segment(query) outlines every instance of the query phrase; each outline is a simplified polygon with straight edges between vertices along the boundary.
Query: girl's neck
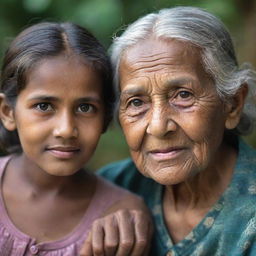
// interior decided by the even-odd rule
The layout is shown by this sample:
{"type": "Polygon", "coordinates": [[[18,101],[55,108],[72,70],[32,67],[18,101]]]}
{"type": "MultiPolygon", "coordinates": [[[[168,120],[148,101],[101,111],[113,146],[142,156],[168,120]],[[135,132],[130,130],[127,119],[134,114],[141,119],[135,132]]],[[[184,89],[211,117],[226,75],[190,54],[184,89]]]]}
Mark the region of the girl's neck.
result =
{"type": "Polygon", "coordinates": [[[21,155],[19,156],[14,156],[7,165],[2,181],[2,193],[4,200],[6,209],[9,217],[17,228],[24,233],[34,238],[39,242],[52,241],[62,238],[74,230],[80,222],[91,202],[95,193],[97,184],[95,175],[86,173],[82,171],[68,177],[59,177],[50,175],[36,167],[21,155]],[[59,229],[52,228],[57,226],[59,229]]]}
{"type": "Polygon", "coordinates": [[[79,191],[81,192],[79,188],[82,188],[83,191],[87,189],[84,189],[91,184],[93,184],[92,180],[94,179],[93,175],[82,169],[78,171],[74,174],[70,176],[56,176],[49,174],[43,170],[27,158],[23,152],[21,155],[14,156],[11,160],[9,169],[15,171],[17,176],[19,176],[19,178],[23,183],[28,185],[35,193],[45,193],[49,192],[57,194],[69,193],[73,193],[73,191],[79,191]]]}

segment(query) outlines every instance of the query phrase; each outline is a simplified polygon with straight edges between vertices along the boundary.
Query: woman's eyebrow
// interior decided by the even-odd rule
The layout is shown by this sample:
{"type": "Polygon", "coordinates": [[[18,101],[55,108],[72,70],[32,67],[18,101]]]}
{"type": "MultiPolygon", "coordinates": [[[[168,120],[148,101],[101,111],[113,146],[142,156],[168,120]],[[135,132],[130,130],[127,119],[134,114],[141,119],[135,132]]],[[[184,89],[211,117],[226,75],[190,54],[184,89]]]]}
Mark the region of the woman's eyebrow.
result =
{"type": "MultiPolygon", "coordinates": [[[[178,77],[180,78],[169,79],[163,84],[167,87],[181,86],[187,84],[193,84],[195,80],[191,77],[178,77]]],[[[142,94],[146,92],[147,90],[147,86],[132,86],[129,88],[125,89],[122,91],[121,92],[121,98],[122,96],[131,95],[142,94]]]]}
{"type": "Polygon", "coordinates": [[[179,77],[181,78],[177,78],[171,79],[165,82],[165,84],[167,87],[180,86],[188,84],[192,84],[194,83],[194,79],[190,77],[189,78],[187,77],[179,77]]]}
{"type": "Polygon", "coordinates": [[[132,87],[127,89],[126,89],[122,91],[121,92],[121,96],[124,95],[130,95],[141,94],[146,92],[146,88],[142,87],[132,87]]]}

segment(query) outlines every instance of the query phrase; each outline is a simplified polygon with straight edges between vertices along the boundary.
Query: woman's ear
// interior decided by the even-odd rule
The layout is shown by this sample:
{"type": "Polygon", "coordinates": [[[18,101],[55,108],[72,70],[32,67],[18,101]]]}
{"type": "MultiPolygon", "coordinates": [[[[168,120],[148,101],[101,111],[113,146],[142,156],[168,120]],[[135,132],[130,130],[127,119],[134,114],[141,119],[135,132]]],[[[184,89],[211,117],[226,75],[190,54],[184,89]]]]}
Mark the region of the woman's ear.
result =
{"type": "Polygon", "coordinates": [[[236,94],[234,95],[229,103],[227,103],[227,116],[225,124],[225,127],[228,129],[233,129],[238,125],[243,109],[245,102],[246,97],[248,93],[248,86],[247,84],[243,84],[236,94]]]}
{"type": "Polygon", "coordinates": [[[14,131],[16,128],[16,124],[14,115],[14,111],[13,109],[7,102],[5,94],[1,93],[0,94],[0,118],[2,122],[2,123],[6,129],[10,131],[14,131]]]}

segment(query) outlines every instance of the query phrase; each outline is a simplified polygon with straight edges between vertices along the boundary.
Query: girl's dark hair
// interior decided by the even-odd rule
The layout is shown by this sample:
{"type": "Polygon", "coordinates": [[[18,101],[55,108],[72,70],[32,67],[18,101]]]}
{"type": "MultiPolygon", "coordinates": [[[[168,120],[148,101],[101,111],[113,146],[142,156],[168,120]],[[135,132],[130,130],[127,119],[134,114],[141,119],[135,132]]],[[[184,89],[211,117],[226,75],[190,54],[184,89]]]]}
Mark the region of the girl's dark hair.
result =
{"type": "MultiPolygon", "coordinates": [[[[20,33],[11,43],[5,54],[1,70],[0,81],[0,91],[5,94],[7,102],[14,108],[18,93],[25,87],[27,75],[38,62],[49,57],[57,56],[64,53],[71,53],[78,56],[88,65],[92,66],[102,79],[104,103],[105,103],[105,130],[112,118],[115,98],[112,83],[112,72],[109,59],[104,48],[92,34],[81,26],[71,23],[63,23],[43,22],[29,27],[20,33]]],[[[17,131],[11,132],[5,129],[2,123],[0,125],[0,148],[10,153],[21,151],[20,143],[17,131]]]]}

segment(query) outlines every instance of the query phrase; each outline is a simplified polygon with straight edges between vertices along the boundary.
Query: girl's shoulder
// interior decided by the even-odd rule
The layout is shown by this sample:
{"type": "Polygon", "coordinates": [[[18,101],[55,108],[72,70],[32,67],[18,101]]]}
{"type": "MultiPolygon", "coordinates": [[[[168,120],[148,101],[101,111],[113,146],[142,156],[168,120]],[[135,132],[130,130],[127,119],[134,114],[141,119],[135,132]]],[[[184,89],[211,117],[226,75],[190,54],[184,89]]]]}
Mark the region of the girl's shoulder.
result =
{"type": "Polygon", "coordinates": [[[7,165],[9,161],[12,157],[12,155],[8,155],[6,156],[0,156],[0,171],[1,175],[7,165]]]}
{"type": "Polygon", "coordinates": [[[109,207],[118,202],[125,199],[126,198],[131,198],[138,199],[139,197],[127,190],[109,181],[104,178],[97,175],[96,176],[96,181],[97,179],[95,193],[93,197],[93,200],[102,203],[103,200],[109,207]]]}
{"type": "Polygon", "coordinates": [[[103,178],[99,176],[97,176],[98,183],[97,188],[100,190],[103,197],[103,200],[109,201],[109,206],[103,214],[104,215],[123,209],[133,210],[134,209],[138,210],[147,211],[147,208],[144,203],[143,199],[139,196],[103,178]]]}

